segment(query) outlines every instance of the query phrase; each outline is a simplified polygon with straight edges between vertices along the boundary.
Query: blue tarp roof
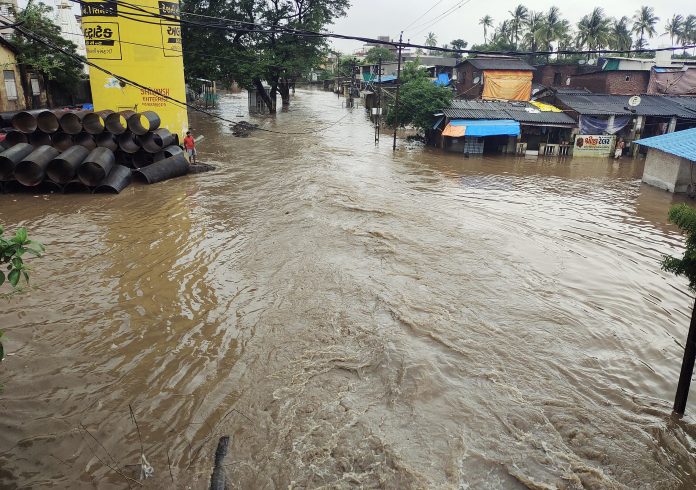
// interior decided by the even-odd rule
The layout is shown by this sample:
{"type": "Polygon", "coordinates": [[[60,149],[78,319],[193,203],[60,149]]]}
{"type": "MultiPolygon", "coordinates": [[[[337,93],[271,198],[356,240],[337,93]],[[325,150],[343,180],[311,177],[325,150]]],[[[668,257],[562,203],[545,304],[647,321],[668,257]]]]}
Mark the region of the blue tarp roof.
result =
{"type": "Polygon", "coordinates": [[[447,73],[443,73],[438,75],[438,77],[434,82],[436,85],[441,86],[447,86],[450,84],[450,80],[448,75],[447,73]]]}
{"type": "MultiPolygon", "coordinates": [[[[397,76],[391,75],[381,76],[381,83],[385,83],[390,82],[397,80],[397,76]]],[[[377,76],[373,76],[375,77],[371,80],[375,83],[380,83],[379,77],[377,76]]]]}
{"type": "Polygon", "coordinates": [[[674,155],[696,162],[696,128],[695,128],[642,139],[635,142],[639,144],[650,148],[654,148],[670,154],[674,155]]]}
{"type": "Polygon", "coordinates": [[[466,126],[465,136],[478,137],[502,135],[516,136],[520,136],[520,123],[513,120],[472,120],[456,119],[449,122],[453,126],[466,126]]]}

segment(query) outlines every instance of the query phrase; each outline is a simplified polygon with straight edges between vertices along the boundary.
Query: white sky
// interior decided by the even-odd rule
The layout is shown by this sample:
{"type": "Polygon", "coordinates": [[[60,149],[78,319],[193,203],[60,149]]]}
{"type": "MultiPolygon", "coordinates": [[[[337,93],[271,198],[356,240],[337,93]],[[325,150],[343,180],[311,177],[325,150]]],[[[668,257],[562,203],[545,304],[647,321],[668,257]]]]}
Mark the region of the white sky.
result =
{"type": "MultiPolygon", "coordinates": [[[[435,8],[404,32],[404,39],[410,39],[412,43],[424,44],[425,37],[429,31],[435,32],[439,46],[459,38],[469,42],[469,46],[483,42],[483,29],[478,23],[480,18],[487,14],[493,17],[495,26],[501,21],[510,17],[508,12],[521,3],[531,10],[538,11],[547,11],[553,4],[560,8],[562,16],[574,26],[582,16],[589,13],[597,6],[601,6],[610,17],[632,16],[642,4],[654,7],[656,15],[659,17],[657,33],[662,35],[667,19],[676,13],[683,15],[696,14],[696,0],[654,0],[643,2],[620,0],[605,3],[595,2],[532,0],[521,2],[517,0],[491,0],[487,2],[479,0],[442,0],[435,8]],[[462,6],[430,27],[426,24],[460,2],[462,6]]],[[[339,19],[331,29],[334,33],[357,35],[374,38],[380,35],[388,35],[397,40],[400,32],[439,1],[437,0],[352,0],[352,5],[346,17],[339,19]]],[[[334,48],[347,54],[363,46],[360,42],[341,40],[333,40],[334,48]]],[[[652,47],[671,44],[667,36],[659,40],[655,38],[649,42],[652,47]]]]}

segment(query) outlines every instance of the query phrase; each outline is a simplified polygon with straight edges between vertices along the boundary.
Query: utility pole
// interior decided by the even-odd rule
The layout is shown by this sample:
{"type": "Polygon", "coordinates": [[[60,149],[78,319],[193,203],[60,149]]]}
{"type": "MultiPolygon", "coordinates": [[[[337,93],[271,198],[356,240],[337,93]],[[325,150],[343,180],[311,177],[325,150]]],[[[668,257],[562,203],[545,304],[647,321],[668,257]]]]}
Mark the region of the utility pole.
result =
{"type": "Polygon", "coordinates": [[[382,79],[382,59],[380,56],[378,63],[378,91],[377,109],[375,131],[375,144],[379,143],[380,136],[381,116],[381,107],[382,89],[381,85],[382,79]]]}
{"type": "Polygon", "coordinates": [[[397,84],[395,106],[394,105],[395,115],[395,123],[393,137],[393,151],[396,151],[396,146],[397,130],[399,122],[398,119],[399,101],[401,78],[400,80],[401,70],[402,47],[403,35],[403,30],[400,34],[398,52],[397,77],[397,84]]]}

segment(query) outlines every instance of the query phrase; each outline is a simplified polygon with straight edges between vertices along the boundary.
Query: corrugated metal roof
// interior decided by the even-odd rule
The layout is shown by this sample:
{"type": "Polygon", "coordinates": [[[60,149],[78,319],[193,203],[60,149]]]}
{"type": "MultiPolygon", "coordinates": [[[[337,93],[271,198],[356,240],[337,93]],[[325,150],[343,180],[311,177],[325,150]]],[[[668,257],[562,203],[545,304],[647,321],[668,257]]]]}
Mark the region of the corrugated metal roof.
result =
{"type": "Polygon", "coordinates": [[[502,57],[498,58],[494,57],[490,58],[486,57],[480,58],[472,58],[464,60],[462,63],[471,63],[477,70],[516,70],[533,71],[536,69],[526,62],[517,58],[506,58],[502,57]]]}
{"type": "Polygon", "coordinates": [[[666,97],[646,95],[641,96],[641,103],[632,110],[628,105],[629,96],[596,94],[570,95],[558,93],[557,98],[562,104],[582,115],[600,116],[623,115],[630,115],[675,117],[687,119],[696,119],[696,113],[670,100],[666,97]]]}
{"type": "Polygon", "coordinates": [[[675,132],[639,140],[635,142],[647,147],[652,148],[696,162],[696,128],[675,132]]]}
{"type": "Polygon", "coordinates": [[[689,110],[696,112],[696,96],[664,96],[664,97],[677,104],[689,110]]]}
{"type": "Polygon", "coordinates": [[[449,119],[491,119],[495,120],[510,119],[529,125],[549,125],[576,126],[575,120],[563,112],[548,112],[542,111],[527,102],[514,102],[476,100],[454,100],[450,107],[442,111],[449,119]]]}

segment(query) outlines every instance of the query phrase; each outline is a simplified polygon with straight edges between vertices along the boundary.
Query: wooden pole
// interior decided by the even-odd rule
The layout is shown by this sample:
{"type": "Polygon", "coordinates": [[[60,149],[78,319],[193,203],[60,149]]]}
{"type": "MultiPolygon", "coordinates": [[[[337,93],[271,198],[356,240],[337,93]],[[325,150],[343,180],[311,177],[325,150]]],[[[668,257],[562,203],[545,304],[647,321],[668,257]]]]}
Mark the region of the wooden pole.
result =
{"type": "Polygon", "coordinates": [[[681,416],[684,414],[686,406],[690,385],[696,359],[696,300],[692,312],[689,331],[685,347],[683,360],[674,405],[674,412],[681,416]]]}
{"type": "Polygon", "coordinates": [[[378,144],[380,137],[381,115],[381,108],[382,90],[381,86],[382,76],[382,59],[380,55],[378,63],[378,86],[377,91],[378,93],[376,122],[375,131],[375,143],[378,144]]]}
{"type": "Polygon", "coordinates": [[[399,104],[400,86],[401,82],[400,78],[401,70],[402,46],[403,34],[403,30],[400,34],[399,43],[398,54],[397,77],[397,84],[395,104],[395,123],[393,137],[393,151],[397,150],[396,149],[396,143],[398,124],[399,124],[398,117],[399,104]]]}

